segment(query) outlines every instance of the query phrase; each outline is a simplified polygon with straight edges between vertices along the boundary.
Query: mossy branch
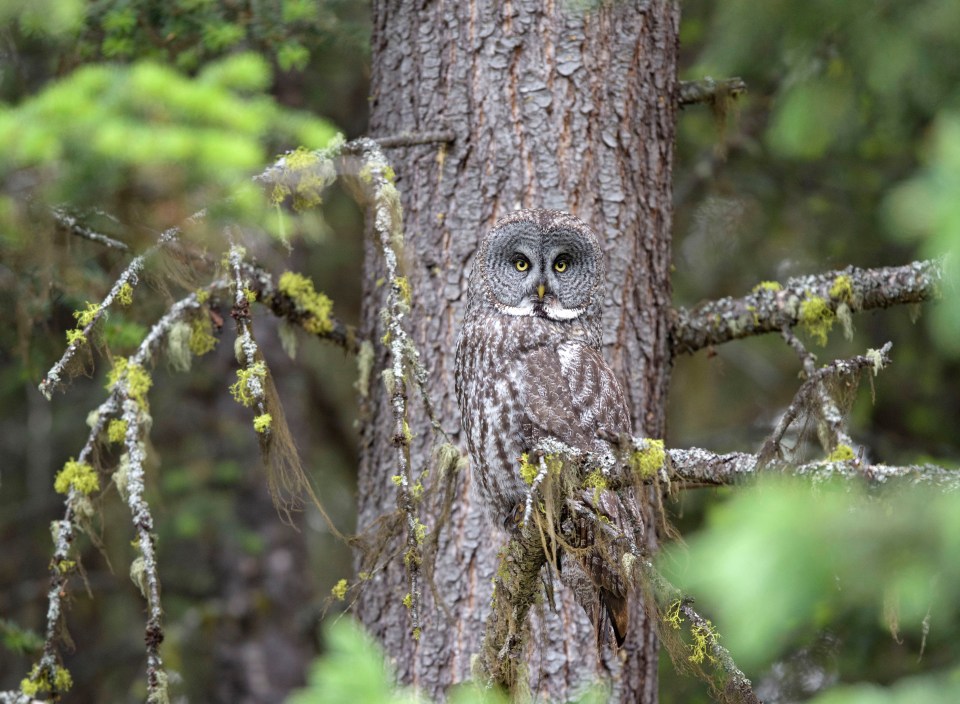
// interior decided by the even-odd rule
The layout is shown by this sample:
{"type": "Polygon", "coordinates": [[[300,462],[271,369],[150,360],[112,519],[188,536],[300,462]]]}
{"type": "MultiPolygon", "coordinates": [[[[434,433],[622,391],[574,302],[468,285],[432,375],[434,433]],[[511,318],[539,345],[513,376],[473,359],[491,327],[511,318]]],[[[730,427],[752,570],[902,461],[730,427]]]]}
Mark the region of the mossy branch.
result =
{"type": "Polygon", "coordinates": [[[823,340],[833,323],[854,312],[929,301],[939,297],[943,276],[942,260],[927,260],[896,267],[862,269],[851,266],[839,271],[793,278],[780,285],[758,285],[749,295],[739,298],[726,298],[701,304],[693,308],[680,308],[673,311],[670,338],[673,355],[691,353],[710,346],[765,333],[778,332],[802,323],[814,337],[823,340]]]}

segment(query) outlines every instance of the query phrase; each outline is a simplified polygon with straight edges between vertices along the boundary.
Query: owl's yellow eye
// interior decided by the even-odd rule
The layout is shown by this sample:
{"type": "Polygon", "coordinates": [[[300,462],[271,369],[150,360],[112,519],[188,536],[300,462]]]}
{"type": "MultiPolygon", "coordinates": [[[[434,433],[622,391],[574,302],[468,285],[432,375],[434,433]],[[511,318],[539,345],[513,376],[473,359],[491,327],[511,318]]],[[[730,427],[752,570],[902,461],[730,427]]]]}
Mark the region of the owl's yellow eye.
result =
{"type": "Polygon", "coordinates": [[[557,260],[554,265],[554,270],[558,273],[562,273],[566,271],[568,267],[568,262],[565,260],[557,260]]]}
{"type": "Polygon", "coordinates": [[[514,263],[517,271],[522,272],[526,272],[529,268],[530,264],[526,259],[518,258],[514,263]]]}

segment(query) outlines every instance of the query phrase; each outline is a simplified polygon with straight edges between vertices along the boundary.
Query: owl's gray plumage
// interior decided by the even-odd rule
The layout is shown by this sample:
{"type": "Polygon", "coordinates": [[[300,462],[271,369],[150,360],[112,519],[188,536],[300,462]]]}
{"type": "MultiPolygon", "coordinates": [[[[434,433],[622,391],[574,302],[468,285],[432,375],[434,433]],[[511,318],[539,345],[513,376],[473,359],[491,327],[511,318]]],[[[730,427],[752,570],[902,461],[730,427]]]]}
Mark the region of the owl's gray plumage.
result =
{"type": "MultiPolygon", "coordinates": [[[[602,251],[594,233],[581,220],[560,211],[520,210],[501,219],[481,243],[468,286],[468,303],[456,350],[456,389],[477,491],[491,521],[503,527],[525,502],[528,487],[519,474],[519,457],[548,437],[585,451],[604,450],[610,438],[630,433],[630,420],[620,385],[601,355],[601,306],[604,269],[602,251]]],[[[611,612],[618,641],[622,640],[627,610],[622,579],[619,584],[599,585],[606,606],[611,612]]],[[[616,494],[606,491],[597,503],[596,512],[610,516],[624,510],[616,494]]],[[[617,580],[594,556],[588,556],[583,568],[600,582],[617,580]]],[[[587,530],[578,526],[577,535],[587,530]]]]}

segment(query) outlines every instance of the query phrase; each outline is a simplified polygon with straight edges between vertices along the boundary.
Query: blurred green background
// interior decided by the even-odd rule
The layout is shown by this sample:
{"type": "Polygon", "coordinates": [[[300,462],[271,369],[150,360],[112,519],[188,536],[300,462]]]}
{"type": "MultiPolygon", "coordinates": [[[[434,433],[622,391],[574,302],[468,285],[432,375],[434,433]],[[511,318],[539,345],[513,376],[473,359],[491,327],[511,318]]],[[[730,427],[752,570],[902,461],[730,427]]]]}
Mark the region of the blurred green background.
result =
{"type": "MultiPolygon", "coordinates": [[[[73,311],[104,296],[128,258],[55,229],[46,208],[64,201],[117,216],[92,216],[102,230],[140,249],[203,205],[231,192],[279,152],[303,143],[315,148],[337,130],[352,138],[367,129],[369,4],[345,0],[275,2],[2,0],[0,7],[0,359],[0,690],[15,688],[32,663],[45,612],[51,522],[62,510],[52,476],[86,441],[86,414],[101,401],[107,359],[91,358],[69,392],[44,401],[35,385],[61,354],[73,311]]],[[[674,298],[678,305],[748,292],[757,282],[845,267],[895,265],[960,249],[960,4],[953,0],[899,1],[685,0],[681,33],[682,78],[742,76],[750,91],[726,108],[690,107],[680,113],[675,174],[674,298]]],[[[898,496],[766,484],[758,489],[687,492],[673,503],[674,520],[688,541],[662,557],[663,570],[693,593],[755,683],[780,681],[778,701],[797,701],[832,683],[907,681],[890,690],[836,690],[829,701],[956,701],[958,563],[955,523],[960,507],[948,497],[898,496]]],[[[269,701],[303,682],[310,661],[323,648],[318,623],[343,609],[329,589],[351,573],[350,553],[309,509],[296,517],[297,531],[281,523],[269,499],[249,415],[226,394],[234,366],[229,342],[182,374],[158,365],[155,377],[149,497],[155,510],[167,631],[165,662],[180,675],[172,689],[193,701],[232,701],[263,667],[269,684],[253,701],[269,701]]],[[[851,411],[851,433],[874,463],[960,462],[955,428],[960,414],[960,305],[951,273],[942,304],[858,314],[851,341],[836,328],[824,349],[807,340],[822,362],[893,342],[893,365],[875,380],[875,401],[865,381],[851,411]]],[[[796,355],[772,336],[742,341],[675,361],[667,444],[747,451],[756,449],[798,387],[796,355]]],[[[92,600],[77,580],[67,620],[77,651],[65,654],[77,702],[143,700],[142,599],[125,573],[133,553],[127,508],[107,490],[97,531],[102,553],[86,537],[78,542],[92,600]]],[[[283,350],[272,317],[257,313],[257,329],[302,456],[327,508],[342,531],[353,529],[356,440],[355,363],[338,349],[302,338],[294,361],[283,350]]],[[[289,241],[263,236],[252,253],[269,268],[307,272],[332,298],[339,317],[358,322],[362,221],[355,204],[335,188],[326,196],[322,219],[283,216],[240,197],[228,213],[289,241]]],[[[101,333],[115,353],[128,354],[170,300],[182,294],[157,262],[129,308],[112,314],[101,333]]],[[[708,702],[706,687],[675,672],[664,654],[662,701],[708,702]]],[[[821,457],[814,437],[799,432],[792,440],[801,459],[821,457]]],[[[217,213],[199,241],[218,242],[217,213]]],[[[333,644],[348,651],[355,645],[346,634],[333,644]]]]}

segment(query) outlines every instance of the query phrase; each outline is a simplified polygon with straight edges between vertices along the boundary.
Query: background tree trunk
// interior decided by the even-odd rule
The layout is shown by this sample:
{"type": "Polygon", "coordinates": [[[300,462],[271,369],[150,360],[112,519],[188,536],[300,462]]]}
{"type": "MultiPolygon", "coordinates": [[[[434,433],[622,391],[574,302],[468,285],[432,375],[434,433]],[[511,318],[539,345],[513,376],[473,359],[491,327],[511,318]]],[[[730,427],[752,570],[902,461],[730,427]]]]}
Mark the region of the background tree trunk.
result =
{"type": "MultiPolygon", "coordinates": [[[[668,0],[616,2],[584,12],[565,2],[475,0],[469,3],[421,3],[376,0],[373,9],[371,135],[376,136],[449,127],[457,139],[445,152],[433,144],[389,151],[404,209],[406,240],[405,266],[413,291],[412,334],[430,374],[430,391],[447,433],[459,440],[459,416],[453,389],[453,352],[464,301],[463,292],[478,239],[499,217],[521,206],[570,210],[596,229],[608,256],[605,353],[625,385],[636,433],[662,438],[669,373],[668,332],[672,152],[675,126],[678,6],[668,0]]],[[[423,637],[415,643],[402,599],[408,590],[403,561],[395,558],[367,584],[356,607],[359,617],[385,646],[402,679],[436,697],[449,685],[470,678],[470,657],[478,651],[489,603],[497,550],[505,539],[485,523],[470,492],[471,476],[466,471],[457,482],[458,497],[450,520],[441,529],[434,579],[436,592],[424,586],[423,637]]],[[[609,672],[623,701],[656,702],[657,637],[640,610],[635,613],[622,672],[619,658],[595,658],[595,636],[583,612],[557,585],[557,611],[540,607],[528,651],[532,692],[556,700],[568,699],[577,687],[609,672]]],[[[359,531],[396,508],[391,410],[387,396],[375,389],[366,412],[359,483],[359,531]]],[[[382,261],[374,242],[368,242],[365,261],[364,325],[367,338],[378,341],[383,334],[378,314],[384,303],[382,261]]],[[[411,394],[412,471],[428,466],[433,439],[415,394],[411,394]]],[[[427,502],[421,519],[433,530],[438,511],[427,502]]],[[[386,353],[380,345],[377,358],[381,369],[386,353]]]]}

